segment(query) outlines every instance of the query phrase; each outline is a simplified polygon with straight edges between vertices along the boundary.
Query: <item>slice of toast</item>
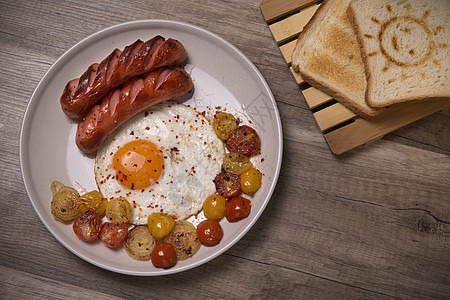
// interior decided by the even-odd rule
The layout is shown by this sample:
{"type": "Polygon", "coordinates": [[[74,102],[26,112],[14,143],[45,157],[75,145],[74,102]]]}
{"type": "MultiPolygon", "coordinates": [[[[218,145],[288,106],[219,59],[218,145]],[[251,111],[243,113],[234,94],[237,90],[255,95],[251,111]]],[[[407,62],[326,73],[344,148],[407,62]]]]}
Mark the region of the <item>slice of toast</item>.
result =
{"type": "Polygon", "coordinates": [[[353,0],[348,9],[348,15],[355,29],[365,66],[367,82],[366,102],[373,107],[385,107],[395,103],[424,100],[435,100],[450,99],[450,54],[449,50],[450,30],[449,26],[450,14],[450,0],[353,0]]]}
{"type": "Polygon", "coordinates": [[[294,70],[299,73],[307,83],[331,96],[358,115],[367,118],[377,114],[381,111],[368,106],[365,100],[366,80],[364,67],[355,33],[346,13],[350,0],[325,0],[320,6],[299,36],[296,46],[292,54],[292,65],[294,70]]]}

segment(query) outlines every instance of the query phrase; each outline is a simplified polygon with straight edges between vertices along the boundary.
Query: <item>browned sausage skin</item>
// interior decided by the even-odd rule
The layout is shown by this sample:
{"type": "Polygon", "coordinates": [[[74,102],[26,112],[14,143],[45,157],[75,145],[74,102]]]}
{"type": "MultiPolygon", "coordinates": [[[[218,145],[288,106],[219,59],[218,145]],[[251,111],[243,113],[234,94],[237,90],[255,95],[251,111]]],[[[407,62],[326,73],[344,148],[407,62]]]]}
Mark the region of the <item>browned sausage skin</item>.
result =
{"type": "Polygon", "coordinates": [[[138,76],[160,67],[167,66],[174,66],[180,64],[187,58],[187,54],[182,44],[175,40],[170,38],[166,40],[160,36],[157,36],[145,42],[138,40],[128,46],[122,51],[116,49],[100,63],[95,63],[91,65],[81,77],[69,81],[66,86],[60,99],[61,106],[66,115],[73,119],[77,119],[82,117],[109,92],[113,89],[125,83],[134,77],[138,76]]]}
{"type": "Polygon", "coordinates": [[[121,89],[114,89],[103,99],[101,103],[93,107],[84,120],[78,124],[76,136],[76,143],[79,149],[86,153],[92,153],[96,151],[107,137],[119,126],[126,121],[140,112],[160,102],[181,96],[193,89],[193,84],[190,76],[183,68],[177,67],[165,67],[156,70],[150,73],[144,78],[138,77],[134,78],[121,89]]]}

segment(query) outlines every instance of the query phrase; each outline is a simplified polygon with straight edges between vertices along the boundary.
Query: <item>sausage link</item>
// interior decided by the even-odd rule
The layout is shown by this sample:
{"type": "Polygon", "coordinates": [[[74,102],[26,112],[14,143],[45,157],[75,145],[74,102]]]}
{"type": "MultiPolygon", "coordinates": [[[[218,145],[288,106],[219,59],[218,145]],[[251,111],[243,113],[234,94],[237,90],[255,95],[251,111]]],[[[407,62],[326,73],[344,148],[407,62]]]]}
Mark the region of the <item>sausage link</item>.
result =
{"type": "Polygon", "coordinates": [[[78,124],[76,136],[76,143],[79,149],[86,153],[92,153],[96,151],[107,137],[120,125],[140,112],[160,102],[184,95],[194,87],[190,76],[183,68],[177,67],[165,67],[156,70],[148,74],[145,78],[135,77],[121,89],[114,89],[104,98],[100,104],[94,106],[83,120],[78,124]]]}
{"type": "Polygon", "coordinates": [[[182,44],[175,40],[170,38],[166,40],[160,36],[157,36],[145,42],[138,39],[132,44],[125,47],[123,51],[116,49],[101,62],[92,64],[80,78],[74,79],[67,83],[60,99],[61,106],[66,115],[73,119],[77,119],[82,117],[96,104],[113,89],[125,83],[134,77],[139,76],[160,67],[167,66],[174,66],[180,64],[187,58],[187,54],[182,44]]]}

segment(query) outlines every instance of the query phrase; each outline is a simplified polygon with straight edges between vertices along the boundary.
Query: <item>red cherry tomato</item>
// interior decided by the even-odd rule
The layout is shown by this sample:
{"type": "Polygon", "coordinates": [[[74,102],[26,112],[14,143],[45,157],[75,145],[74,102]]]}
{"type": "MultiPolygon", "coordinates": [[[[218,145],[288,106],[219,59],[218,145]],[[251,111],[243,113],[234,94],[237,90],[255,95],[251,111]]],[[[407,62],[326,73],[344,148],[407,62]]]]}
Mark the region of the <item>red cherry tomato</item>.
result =
{"type": "Polygon", "coordinates": [[[242,125],[231,132],[227,140],[226,144],[226,148],[231,152],[238,153],[247,156],[258,150],[260,146],[260,139],[256,131],[252,128],[246,125],[242,125]]]}
{"type": "Polygon", "coordinates": [[[127,224],[121,223],[111,223],[107,222],[102,225],[100,232],[100,237],[103,242],[108,246],[112,248],[118,247],[119,245],[123,244],[128,234],[128,228],[127,224]]]}
{"type": "Polygon", "coordinates": [[[202,221],[197,227],[197,233],[199,240],[203,245],[208,246],[214,246],[218,244],[223,236],[223,231],[220,224],[217,220],[209,219],[208,220],[202,221]]]}
{"type": "Polygon", "coordinates": [[[225,210],[225,216],[227,220],[231,223],[237,222],[240,220],[245,218],[249,216],[251,209],[251,202],[247,198],[241,197],[239,196],[232,199],[228,202],[226,207],[225,210]]]}
{"type": "Polygon", "coordinates": [[[153,250],[151,254],[151,260],[153,264],[156,268],[163,268],[165,269],[173,267],[176,263],[177,262],[176,253],[174,248],[171,244],[163,242],[158,242],[153,250]]]}
{"type": "Polygon", "coordinates": [[[217,193],[222,196],[226,198],[234,197],[238,195],[241,189],[240,178],[240,176],[238,175],[226,172],[223,171],[217,175],[213,181],[215,184],[217,193]]]}
{"type": "Polygon", "coordinates": [[[99,235],[102,223],[96,211],[93,210],[89,210],[84,213],[79,214],[73,224],[73,230],[76,235],[80,238],[85,241],[91,241],[97,238],[99,235]]]}

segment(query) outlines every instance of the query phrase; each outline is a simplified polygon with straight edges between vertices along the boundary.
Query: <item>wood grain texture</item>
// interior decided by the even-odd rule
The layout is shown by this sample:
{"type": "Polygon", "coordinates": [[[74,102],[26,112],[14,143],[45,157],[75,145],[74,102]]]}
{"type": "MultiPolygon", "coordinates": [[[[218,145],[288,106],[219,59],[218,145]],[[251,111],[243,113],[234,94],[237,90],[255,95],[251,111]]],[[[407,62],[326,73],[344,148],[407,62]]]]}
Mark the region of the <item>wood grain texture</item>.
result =
{"type": "Polygon", "coordinates": [[[300,8],[306,7],[312,3],[317,2],[314,0],[261,0],[261,11],[263,15],[267,22],[271,22],[275,20],[281,16],[284,16],[292,13],[296,11],[300,8]]]}
{"type": "Polygon", "coordinates": [[[301,12],[288,17],[273,24],[269,25],[269,29],[270,29],[275,39],[279,44],[283,43],[288,40],[295,38],[301,32],[303,28],[309,21],[319,6],[320,5],[311,5],[302,10],[301,12]]]}
{"type": "MultiPolygon", "coordinates": [[[[284,58],[289,65],[291,62],[291,56],[293,51],[294,51],[296,44],[296,40],[294,40],[292,41],[281,46],[280,45],[280,50],[283,55],[284,58]]],[[[298,73],[296,72],[295,72],[296,74],[298,73]]]]}
{"type": "Polygon", "coordinates": [[[144,299],[189,298],[272,299],[281,297],[291,299],[446,299],[450,293],[450,110],[446,109],[404,127],[378,140],[337,157],[331,153],[298,86],[291,74],[259,8],[259,1],[151,1],[108,1],[108,6],[97,0],[82,4],[77,1],[1,1],[0,6],[0,165],[0,190],[2,201],[0,232],[0,299],[59,299],[67,297],[94,299],[144,299]],[[29,99],[40,79],[59,56],[80,40],[101,29],[127,21],[141,19],[169,19],[192,23],[218,34],[236,46],[255,64],[267,81],[277,102],[282,122],[284,138],[283,164],[275,193],[258,222],[237,244],[216,259],[189,271],[157,278],[135,277],[110,272],[91,265],[65,249],[43,226],[33,209],[22,182],[18,150],[21,123],[29,99]]]}
{"type": "Polygon", "coordinates": [[[311,87],[302,91],[304,97],[310,108],[312,109],[324,104],[332,100],[332,97],[324,93],[319,90],[312,87],[311,87]]]}
{"type": "Polygon", "coordinates": [[[325,131],[335,126],[337,126],[356,117],[356,115],[351,111],[344,106],[337,103],[320,110],[314,113],[317,123],[321,131],[325,131]]]}
{"type": "Polygon", "coordinates": [[[332,152],[337,155],[370,142],[406,125],[432,114],[450,107],[450,101],[446,100],[433,101],[429,103],[402,103],[388,107],[375,117],[358,116],[357,110],[348,103],[340,101],[339,97],[329,102],[330,97],[317,89],[323,90],[323,85],[309,81],[307,82],[314,87],[303,85],[304,81],[301,75],[295,71],[291,65],[292,55],[298,42],[300,34],[322,4],[311,2],[305,6],[305,2],[279,1],[262,1],[261,3],[261,9],[276,42],[296,82],[301,85],[302,92],[309,106],[313,111],[318,127],[324,132],[324,136],[332,152]],[[287,10],[292,14],[286,16],[287,10]],[[292,9],[296,4],[298,9],[292,9]],[[266,17],[270,15],[270,20],[266,17]]]}
{"type": "MultiPolygon", "coordinates": [[[[336,130],[325,135],[325,137],[328,142],[333,153],[340,154],[350,149],[350,145],[359,145],[364,144],[380,137],[411,122],[415,121],[431,113],[450,108],[450,102],[445,100],[443,101],[431,101],[428,103],[415,102],[417,103],[403,103],[391,106],[389,109],[379,115],[367,120],[361,119],[355,119],[354,123],[336,130]]],[[[346,112],[347,109],[338,109],[332,112],[324,112],[330,108],[327,108],[314,114],[321,130],[325,130],[336,124],[349,120],[351,112],[346,112]],[[323,114],[318,118],[319,113],[323,114]]]]}

